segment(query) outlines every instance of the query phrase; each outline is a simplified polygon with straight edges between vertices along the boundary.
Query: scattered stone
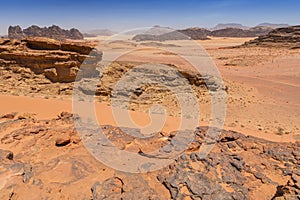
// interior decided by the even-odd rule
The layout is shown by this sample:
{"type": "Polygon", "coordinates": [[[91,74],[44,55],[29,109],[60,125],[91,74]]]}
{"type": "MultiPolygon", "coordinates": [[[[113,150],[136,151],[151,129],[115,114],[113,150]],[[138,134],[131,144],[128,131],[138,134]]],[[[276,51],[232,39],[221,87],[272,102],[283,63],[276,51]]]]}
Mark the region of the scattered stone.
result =
{"type": "Polygon", "coordinates": [[[33,170],[31,165],[29,164],[25,164],[23,169],[24,171],[22,175],[23,175],[23,181],[24,183],[28,183],[29,181],[33,176],[33,170]]]}
{"type": "Polygon", "coordinates": [[[121,176],[119,177],[113,177],[106,180],[102,183],[96,182],[93,186],[91,190],[92,190],[92,200],[113,199],[122,199],[126,200],[135,199],[150,199],[157,200],[161,199],[157,193],[151,188],[141,176],[137,175],[126,174],[119,175],[121,176]]]}
{"type": "Polygon", "coordinates": [[[0,118],[13,119],[14,119],[17,114],[17,112],[11,112],[13,113],[9,113],[2,116],[0,118]]]}
{"type": "Polygon", "coordinates": [[[59,147],[65,146],[69,144],[71,141],[69,136],[62,136],[64,137],[60,137],[56,139],[55,145],[59,147]]]}
{"type": "Polygon", "coordinates": [[[91,188],[92,194],[92,198],[93,200],[112,199],[122,199],[121,196],[121,195],[123,191],[123,183],[121,179],[117,177],[116,177],[105,180],[103,183],[96,182],[91,188]]]}
{"type": "MultiPolygon", "coordinates": [[[[16,196],[25,192],[32,198],[30,191],[34,190],[36,194],[41,194],[46,197],[59,199],[63,192],[64,198],[76,199],[89,199],[91,195],[93,199],[256,199],[262,197],[266,199],[297,199],[299,195],[300,170],[299,161],[300,143],[276,143],[253,137],[249,137],[237,132],[223,130],[219,138],[215,143],[211,152],[204,158],[199,156],[199,151],[207,138],[208,127],[198,127],[193,141],[182,154],[169,165],[157,171],[145,174],[134,174],[122,173],[106,167],[100,163],[80,144],[66,146],[64,151],[55,147],[52,143],[66,145],[72,142],[77,137],[73,122],[67,119],[72,118],[71,113],[62,113],[59,118],[47,121],[41,120],[28,121],[26,127],[23,120],[11,120],[0,128],[1,135],[0,142],[5,149],[17,147],[19,153],[15,156],[9,151],[0,149],[0,163],[1,173],[13,179],[13,191],[16,196]],[[105,174],[105,181],[98,181],[92,186],[92,194],[87,187],[80,192],[71,188],[83,187],[96,177],[103,177],[105,174]],[[22,175],[23,180],[17,178],[11,174],[22,175]],[[43,179],[51,176],[51,182],[43,179]],[[229,148],[231,144],[235,144],[234,148],[229,148]],[[196,143],[200,148],[195,148],[196,143]],[[10,127],[16,127],[12,131],[10,127]]],[[[147,156],[153,151],[171,144],[176,135],[172,139],[162,141],[160,137],[171,135],[166,133],[157,133],[153,138],[145,140],[138,140],[126,132],[130,130],[138,132],[140,130],[126,129],[106,125],[101,127],[105,135],[110,139],[112,143],[125,150],[129,150],[142,156],[147,156]]],[[[2,188],[0,194],[1,199],[6,199],[11,190],[11,185],[2,188]]]]}
{"type": "Polygon", "coordinates": [[[29,119],[34,119],[36,114],[30,113],[25,113],[18,116],[19,121],[20,120],[29,119]]]}
{"type": "Polygon", "coordinates": [[[5,160],[3,159],[13,160],[14,156],[13,152],[6,150],[4,150],[0,149],[0,161],[5,160]]]}

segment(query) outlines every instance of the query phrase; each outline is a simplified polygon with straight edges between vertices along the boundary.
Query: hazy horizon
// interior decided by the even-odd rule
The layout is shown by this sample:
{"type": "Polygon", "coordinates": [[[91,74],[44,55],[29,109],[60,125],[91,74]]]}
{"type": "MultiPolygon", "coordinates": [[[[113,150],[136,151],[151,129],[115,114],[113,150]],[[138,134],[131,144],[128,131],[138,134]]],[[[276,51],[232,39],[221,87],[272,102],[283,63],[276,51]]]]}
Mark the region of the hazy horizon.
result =
{"type": "Polygon", "coordinates": [[[238,23],[247,26],[255,26],[261,23],[270,23],[296,25],[300,16],[300,2],[295,0],[277,1],[239,0],[241,1],[229,0],[205,0],[201,1],[193,0],[183,2],[177,0],[173,1],[169,0],[161,1],[155,0],[151,1],[141,1],[133,0],[124,2],[119,0],[89,1],[68,0],[64,1],[53,0],[39,1],[32,0],[26,1],[13,0],[2,3],[2,7],[7,9],[1,11],[0,16],[3,20],[0,24],[0,35],[6,35],[9,25],[20,25],[23,29],[32,25],[45,26],[57,25],[63,28],[68,29],[73,27],[77,28],[83,32],[96,29],[109,29],[115,31],[122,31],[142,27],[150,27],[156,25],[178,29],[192,27],[197,27],[210,28],[220,23],[238,23]]]}

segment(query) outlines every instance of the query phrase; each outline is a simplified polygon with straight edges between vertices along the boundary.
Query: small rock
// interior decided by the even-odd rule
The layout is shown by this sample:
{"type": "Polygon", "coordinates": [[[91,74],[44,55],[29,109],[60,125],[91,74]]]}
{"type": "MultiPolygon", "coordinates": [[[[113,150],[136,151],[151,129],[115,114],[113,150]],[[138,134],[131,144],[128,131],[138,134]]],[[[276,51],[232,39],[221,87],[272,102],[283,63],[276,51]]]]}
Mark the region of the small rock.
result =
{"type": "Polygon", "coordinates": [[[23,114],[18,116],[19,121],[20,120],[29,119],[33,119],[36,114],[26,113],[23,114]]]}
{"type": "Polygon", "coordinates": [[[29,181],[33,176],[33,170],[31,165],[29,164],[25,164],[24,167],[24,171],[22,175],[23,175],[23,181],[24,183],[28,183],[29,181]]]}
{"type": "Polygon", "coordinates": [[[71,137],[59,137],[61,138],[57,138],[56,141],[55,145],[59,147],[68,145],[71,141],[70,138],[71,137]]]}
{"type": "Polygon", "coordinates": [[[11,112],[13,113],[9,113],[2,116],[0,118],[13,119],[14,119],[17,113],[15,112],[11,112]]]}
{"type": "Polygon", "coordinates": [[[72,139],[71,139],[74,144],[77,144],[81,142],[81,139],[78,137],[72,137],[72,139]]]}
{"type": "Polygon", "coordinates": [[[13,160],[14,155],[13,152],[6,150],[4,150],[0,149],[0,161],[5,159],[12,160],[13,160]]]}
{"type": "Polygon", "coordinates": [[[7,159],[12,160],[13,160],[14,156],[13,152],[8,152],[6,156],[7,159]]]}

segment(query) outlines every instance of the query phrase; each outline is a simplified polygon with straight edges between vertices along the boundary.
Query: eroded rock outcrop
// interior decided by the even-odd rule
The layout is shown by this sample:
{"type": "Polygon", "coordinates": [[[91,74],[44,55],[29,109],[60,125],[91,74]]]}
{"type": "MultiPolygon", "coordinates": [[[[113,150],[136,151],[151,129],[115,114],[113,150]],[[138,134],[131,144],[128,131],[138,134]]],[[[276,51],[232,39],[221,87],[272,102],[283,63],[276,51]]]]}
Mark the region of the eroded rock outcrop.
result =
{"type": "Polygon", "coordinates": [[[190,37],[190,39],[195,40],[207,40],[209,35],[210,35],[210,31],[206,29],[202,28],[197,28],[198,27],[194,28],[191,28],[180,30],[177,31],[179,32],[186,35],[190,37]]]}
{"type": "Polygon", "coordinates": [[[158,41],[179,40],[191,40],[189,39],[196,40],[204,40],[208,39],[207,35],[208,36],[210,32],[209,30],[202,28],[196,28],[198,27],[173,31],[172,29],[166,28],[156,27],[154,27],[142,34],[138,34],[133,37],[132,39],[136,41],[158,41]]]}
{"type": "Polygon", "coordinates": [[[268,34],[273,29],[269,27],[252,27],[254,28],[247,29],[233,28],[229,28],[221,29],[213,31],[209,34],[210,36],[219,37],[255,37],[268,34]]]}
{"type": "Polygon", "coordinates": [[[66,30],[59,27],[60,26],[53,25],[49,27],[41,27],[34,25],[31,26],[23,30],[22,29],[21,27],[17,25],[18,26],[9,26],[8,31],[8,37],[11,39],[16,39],[20,40],[30,36],[33,37],[43,37],[52,38],[58,40],[64,40],[68,39],[77,40],[82,40],[83,36],[78,29],[73,28],[69,30],[66,30]]]}
{"type": "Polygon", "coordinates": [[[48,38],[34,37],[29,37],[20,41],[5,39],[0,40],[0,63],[9,66],[17,65],[21,67],[30,69],[37,74],[44,74],[49,79],[54,82],[74,82],[79,72],[83,74],[95,73],[96,63],[102,59],[102,53],[93,48],[97,45],[91,42],[64,42],[48,38]],[[84,70],[80,70],[80,66],[89,66],[84,68],[84,70]]]}
{"type": "Polygon", "coordinates": [[[207,128],[203,127],[198,130],[195,142],[190,153],[185,153],[172,165],[167,168],[158,175],[158,178],[169,190],[173,199],[183,199],[187,197],[194,199],[285,199],[299,198],[300,191],[295,182],[289,180],[293,177],[298,178],[300,157],[299,156],[300,144],[275,143],[252,137],[247,137],[239,133],[230,131],[223,131],[212,152],[204,159],[194,152],[200,148],[203,143],[203,137],[206,133],[207,128]],[[287,188],[289,189],[280,191],[280,188],[287,188]]]}
{"type": "Polygon", "coordinates": [[[268,34],[263,36],[258,37],[258,38],[251,41],[245,43],[243,46],[256,46],[275,47],[281,47],[296,48],[300,48],[300,26],[289,26],[291,27],[279,28],[272,31],[268,34]]]}
{"type": "MultiPolygon", "coordinates": [[[[113,62],[108,67],[103,70],[99,79],[91,78],[83,78],[78,83],[78,90],[84,94],[83,98],[87,95],[96,95],[98,100],[109,102],[113,101],[117,106],[122,107],[128,105],[134,110],[141,110],[146,109],[149,105],[158,104],[162,104],[168,108],[173,108],[169,109],[170,115],[180,115],[179,101],[178,98],[183,96],[192,95],[194,90],[199,95],[205,95],[208,91],[213,92],[225,92],[226,88],[222,83],[220,78],[205,74],[202,75],[191,70],[181,69],[173,65],[168,65],[168,67],[157,64],[147,65],[140,65],[140,63],[130,62],[113,62]]],[[[188,98],[180,101],[184,103],[191,105],[193,101],[188,98]]],[[[199,101],[204,101],[203,99],[199,98],[199,101]]]]}
{"type": "Polygon", "coordinates": [[[208,40],[209,36],[218,37],[255,37],[265,35],[274,29],[270,27],[258,26],[251,28],[247,29],[235,28],[227,28],[219,29],[211,31],[203,28],[190,28],[174,31],[170,31],[169,33],[157,34],[146,33],[144,34],[139,34],[133,37],[132,39],[136,41],[156,41],[179,40],[208,40]]]}
{"type": "MultiPolygon", "coordinates": [[[[173,163],[157,171],[145,174],[131,174],[114,170],[98,161],[85,149],[73,124],[73,116],[69,113],[63,113],[55,119],[47,120],[38,120],[34,118],[20,118],[18,114],[11,118],[1,118],[0,135],[0,165],[1,169],[0,178],[0,199],[21,199],[25,197],[32,199],[40,197],[59,199],[63,198],[78,199],[218,199],[272,199],[276,200],[287,199],[299,199],[300,191],[300,143],[277,143],[244,135],[236,132],[223,130],[220,137],[215,141],[215,146],[205,159],[199,155],[199,148],[206,143],[207,127],[200,127],[195,130],[195,138],[184,153],[179,156],[173,163]],[[63,146],[56,146],[56,139],[66,136],[70,137],[70,143],[63,146]]],[[[151,152],[156,149],[171,143],[177,132],[166,133],[162,132],[156,134],[149,140],[138,139],[122,131],[139,131],[134,129],[127,129],[110,126],[102,126],[105,135],[118,147],[123,150],[132,152],[147,156],[147,151],[151,152]]]]}

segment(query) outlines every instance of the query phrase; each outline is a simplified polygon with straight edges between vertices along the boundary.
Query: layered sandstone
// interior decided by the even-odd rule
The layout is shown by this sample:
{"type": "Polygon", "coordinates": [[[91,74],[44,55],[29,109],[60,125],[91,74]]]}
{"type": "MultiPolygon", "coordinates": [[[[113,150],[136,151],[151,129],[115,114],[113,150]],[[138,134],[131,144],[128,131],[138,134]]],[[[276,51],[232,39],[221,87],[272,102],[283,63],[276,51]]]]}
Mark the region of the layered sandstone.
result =
{"type": "Polygon", "coordinates": [[[0,63],[8,66],[17,65],[24,68],[28,68],[37,74],[42,74],[53,82],[73,82],[80,71],[83,75],[95,72],[97,62],[101,60],[102,53],[94,49],[96,44],[85,42],[64,42],[48,38],[30,37],[19,41],[15,40],[3,39],[0,42],[0,63]],[[85,65],[90,67],[83,67],[84,70],[80,70],[80,67],[85,65]]]}

